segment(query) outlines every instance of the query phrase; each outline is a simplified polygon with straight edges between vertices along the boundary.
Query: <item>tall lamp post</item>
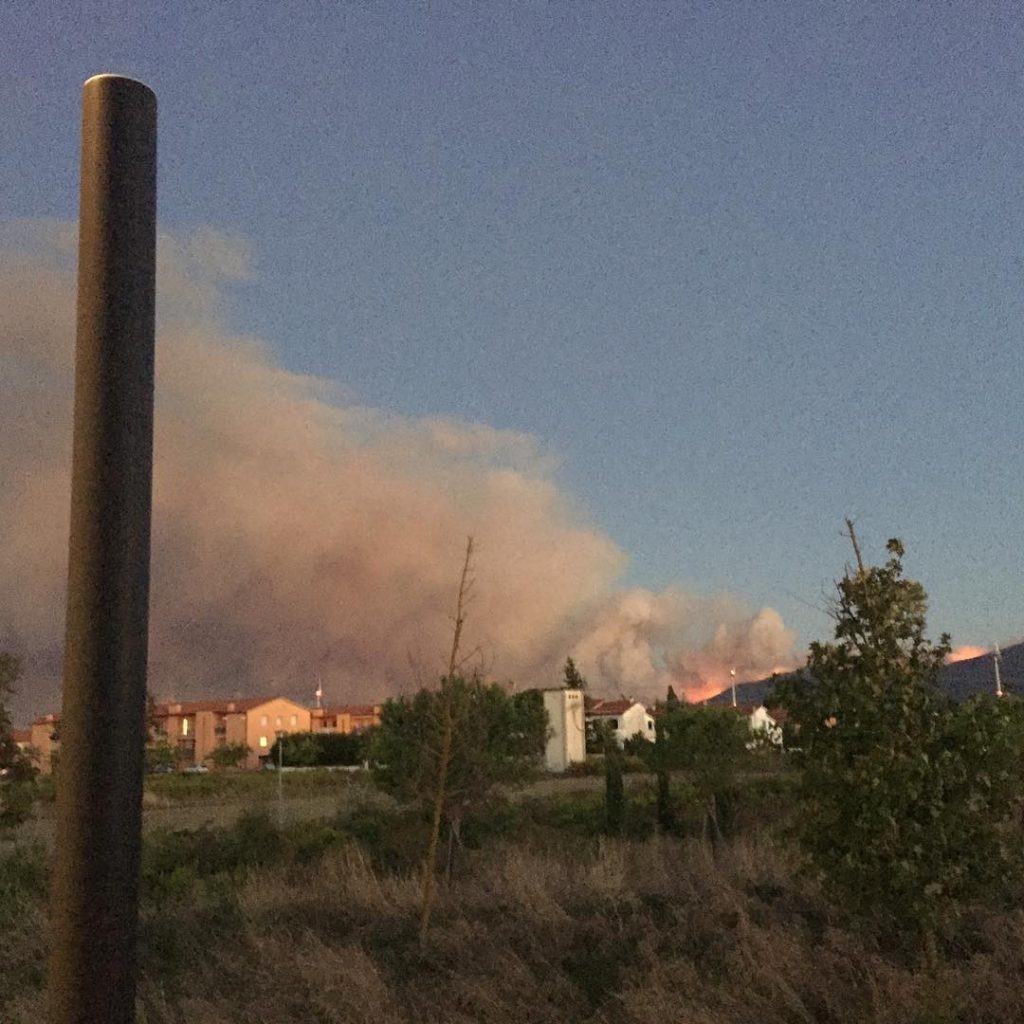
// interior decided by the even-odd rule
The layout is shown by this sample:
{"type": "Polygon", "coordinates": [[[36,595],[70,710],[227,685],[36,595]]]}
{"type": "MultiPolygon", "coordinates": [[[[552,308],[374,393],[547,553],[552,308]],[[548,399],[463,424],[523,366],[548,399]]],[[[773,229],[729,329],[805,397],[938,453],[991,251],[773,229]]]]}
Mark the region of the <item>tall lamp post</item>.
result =
{"type": "Polygon", "coordinates": [[[135,1018],[136,940],[144,758],[152,474],[156,210],[156,96],[143,83],[117,75],[97,75],[83,86],[75,385],[70,529],[60,768],[57,781],[57,824],[51,904],[53,928],[48,984],[52,1024],[131,1024],[135,1018]]]}
{"type": "Polygon", "coordinates": [[[284,730],[279,730],[275,733],[277,738],[278,758],[278,826],[279,830],[283,829],[284,823],[283,792],[283,745],[286,734],[284,730]]]}

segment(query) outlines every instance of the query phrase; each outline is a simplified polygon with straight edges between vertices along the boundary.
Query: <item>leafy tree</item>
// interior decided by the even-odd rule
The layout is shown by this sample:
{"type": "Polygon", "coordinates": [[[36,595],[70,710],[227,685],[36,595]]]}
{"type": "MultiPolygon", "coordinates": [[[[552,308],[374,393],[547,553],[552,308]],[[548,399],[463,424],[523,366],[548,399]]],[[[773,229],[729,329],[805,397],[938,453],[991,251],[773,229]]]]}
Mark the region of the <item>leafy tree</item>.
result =
{"type": "Polygon", "coordinates": [[[154,772],[177,767],[177,759],[175,751],[165,737],[161,737],[147,745],[145,753],[145,765],[147,772],[154,772]]]}
{"type": "Polygon", "coordinates": [[[433,903],[441,829],[447,824],[449,839],[448,869],[450,874],[455,843],[461,844],[461,823],[466,813],[485,800],[496,784],[517,780],[541,758],[547,737],[547,719],[540,693],[530,692],[510,697],[501,687],[486,685],[475,675],[467,679],[461,671],[472,654],[460,658],[460,647],[467,607],[472,599],[473,582],[471,571],[474,541],[468,537],[453,617],[454,629],[447,670],[436,693],[423,689],[413,697],[386,702],[372,743],[371,758],[376,783],[394,795],[420,804],[430,815],[430,832],[422,872],[422,895],[419,940],[422,949],[426,944],[433,903]]]}
{"type": "Polygon", "coordinates": [[[588,685],[586,679],[579,671],[572,657],[567,657],[563,672],[563,687],[566,689],[577,689],[582,691],[586,690],[588,685]]]}
{"type": "Polygon", "coordinates": [[[318,757],[317,764],[323,766],[352,766],[362,764],[367,758],[372,730],[367,732],[343,733],[318,733],[313,735],[318,748],[318,757]]]}
{"type": "MultiPolygon", "coordinates": [[[[331,732],[309,733],[290,733],[283,738],[283,762],[285,766],[320,767],[343,765],[348,766],[361,764],[366,760],[372,731],[363,733],[335,733],[331,732]]],[[[276,765],[279,759],[278,745],[282,741],[278,740],[271,747],[267,756],[269,763],[276,765]]]]}
{"type": "MultiPolygon", "coordinates": [[[[447,874],[451,875],[456,846],[461,847],[462,824],[466,817],[484,806],[498,785],[520,782],[531,774],[542,757],[547,735],[547,717],[540,694],[534,691],[511,695],[499,686],[457,676],[445,680],[440,691],[421,690],[414,695],[386,701],[381,710],[381,720],[370,741],[370,762],[375,784],[398,799],[417,805],[448,832],[447,874]],[[445,736],[451,737],[445,757],[445,736]]],[[[425,944],[430,920],[440,832],[432,829],[423,868],[424,895],[420,929],[420,943],[425,944]]]]}
{"type": "Polygon", "coordinates": [[[605,763],[605,827],[607,834],[615,836],[621,835],[624,823],[626,802],[624,784],[624,776],[621,751],[616,747],[615,751],[606,756],[605,763]]]}
{"type": "Polygon", "coordinates": [[[283,766],[288,767],[312,767],[320,764],[320,747],[315,736],[307,732],[296,732],[287,734],[277,739],[268,751],[267,760],[270,764],[276,765],[282,762],[280,749],[283,742],[283,766]]]}
{"type": "Polygon", "coordinates": [[[20,661],[12,655],[0,651],[0,828],[14,826],[29,816],[35,793],[34,781],[36,770],[30,758],[19,749],[13,735],[13,729],[7,709],[7,701],[14,691],[14,685],[20,673],[20,661]]]}
{"type": "Polygon", "coordinates": [[[655,743],[648,756],[656,777],[656,817],[658,828],[664,832],[671,831],[675,825],[675,811],[672,800],[670,776],[665,730],[666,713],[677,710],[680,703],[673,687],[669,685],[664,707],[655,708],[655,743]]]}
{"type": "Polygon", "coordinates": [[[749,728],[746,719],[731,709],[693,705],[676,700],[674,704],[667,702],[656,717],[656,741],[648,746],[647,759],[657,777],[659,812],[659,821],[663,827],[670,827],[673,818],[669,779],[670,771],[685,771],[704,810],[704,831],[712,843],[721,840],[721,806],[724,798],[734,787],[738,771],[748,759],[749,728]]]}
{"type": "Polygon", "coordinates": [[[438,771],[438,751],[444,727],[444,705],[449,702],[458,725],[449,762],[442,816],[457,840],[463,818],[486,803],[496,786],[522,781],[532,773],[543,754],[547,730],[547,719],[540,694],[533,690],[511,695],[501,687],[471,677],[446,680],[444,691],[421,690],[416,694],[386,701],[381,710],[381,723],[372,737],[370,747],[371,770],[376,785],[401,800],[431,807],[434,798],[438,771]]]}
{"type": "Polygon", "coordinates": [[[604,757],[605,791],[604,801],[605,823],[605,831],[611,836],[621,835],[625,821],[626,803],[624,780],[624,751],[619,747],[614,731],[608,722],[598,721],[594,727],[595,740],[599,744],[604,757]]]}
{"type": "Polygon", "coordinates": [[[245,742],[235,742],[219,745],[212,750],[208,757],[215,767],[223,769],[238,768],[245,760],[252,750],[245,742]]]}
{"type": "Polygon", "coordinates": [[[925,638],[927,596],[921,584],[903,577],[903,545],[895,538],[886,544],[890,559],[881,567],[864,567],[852,528],[848,523],[858,563],[837,585],[834,641],[812,644],[806,670],[777,684],[776,697],[794,720],[802,753],[802,810],[797,833],[811,864],[836,895],[857,912],[882,912],[898,925],[918,930],[928,959],[934,959],[936,931],[961,901],[994,894],[1018,868],[1019,840],[1011,842],[1011,825],[1020,805],[1023,776],[1019,752],[1024,738],[1024,715],[1019,701],[984,698],[956,707],[936,689],[936,675],[951,647],[946,634],[935,645],[925,638]]]}

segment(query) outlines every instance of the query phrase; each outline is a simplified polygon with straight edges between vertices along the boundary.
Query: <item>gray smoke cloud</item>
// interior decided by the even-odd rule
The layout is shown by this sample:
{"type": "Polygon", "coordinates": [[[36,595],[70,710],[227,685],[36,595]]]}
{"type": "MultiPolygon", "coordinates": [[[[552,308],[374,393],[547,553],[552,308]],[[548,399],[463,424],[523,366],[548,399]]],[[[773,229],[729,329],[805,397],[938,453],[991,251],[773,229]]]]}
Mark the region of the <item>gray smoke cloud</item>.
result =
{"type": "MultiPolygon", "coordinates": [[[[474,598],[467,621],[466,649],[478,648],[484,670],[522,686],[556,684],[564,657],[571,652],[598,691],[654,696],[671,683],[697,696],[721,687],[731,665],[750,676],[793,661],[793,636],[770,607],[753,614],[735,597],[702,598],[675,587],[660,593],[615,588],[626,562],[623,552],[584,518],[555,482],[555,462],[532,436],[444,418],[405,418],[357,405],[332,383],[281,368],[265,344],[233,333],[219,312],[224,291],[254,274],[245,242],[208,230],[160,239],[150,686],[160,697],[228,696],[280,692],[308,699],[319,676],[330,701],[370,701],[435,680],[444,666],[456,585],[467,534],[477,539],[474,598]]],[[[22,655],[26,670],[13,709],[19,721],[59,706],[68,523],[74,328],[74,226],[50,222],[21,222],[0,231],[0,349],[5,369],[0,388],[0,646],[22,655]]]]}

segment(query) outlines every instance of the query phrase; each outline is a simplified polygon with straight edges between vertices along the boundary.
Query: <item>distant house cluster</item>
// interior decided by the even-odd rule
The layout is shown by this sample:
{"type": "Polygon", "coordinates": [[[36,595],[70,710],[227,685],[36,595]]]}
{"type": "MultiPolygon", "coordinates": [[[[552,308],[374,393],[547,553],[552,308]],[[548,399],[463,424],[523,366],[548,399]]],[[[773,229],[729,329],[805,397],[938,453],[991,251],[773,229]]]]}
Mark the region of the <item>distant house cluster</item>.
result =
{"type": "Polygon", "coordinates": [[[625,696],[612,700],[586,698],[585,709],[587,724],[592,726],[600,722],[606,725],[620,747],[624,746],[626,741],[638,735],[651,742],[655,739],[655,720],[644,705],[625,696]]]}
{"type": "MultiPolygon", "coordinates": [[[[311,709],[287,698],[275,696],[230,700],[212,700],[160,703],[150,709],[149,741],[151,745],[166,743],[174,751],[176,763],[183,767],[203,765],[218,747],[239,744],[249,748],[243,764],[249,768],[258,768],[265,762],[279,734],[306,733],[359,733],[380,723],[380,705],[341,705],[311,709]]],[[[48,713],[34,721],[30,728],[15,733],[19,746],[34,753],[41,771],[51,771],[59,750],[60,715],[48,713]]]]}
{"type": "MultiPolygon", "coordinates": [[[[266,762],[278,736],[299,733],[359,733],[380,724],[381,704],[345,705],[310,708],[286,697],[273,696],[228,700],[220,699],[156,704],[149,709],[149,744],[170,746],[176,765],[182,768],[204,765],[219,747],[230,745],[247,748],[241,766],[256,769],[266,762]]],[[[600,723],[621,747],[636,736],[653,743],[656,735],[655,716],[642,703],[623,696],[613,699],[591,698],[579,690],[559,688],[542,691],[550,729],[545,752],[545,767],[552,772],[564,772],[573,764],[586,761],[588,735],[592,736],[600,723]]],[[[60,751],[60,716],[50,713],[35,720],[29,729],[16,730],[13,737],[21,749],[31,752],[43,773],[51,772],[60,751]]],[[[782,745],[781,713],[770,714],[763,705],[741,705],[728,709],[748,719],[752,744],[782,745]]]]}
{"type": "MultiPolygon", "coordinates": [[[[548,715],[549,735],[545,752],[545,767],[552,772],[565,772],[571,765],[586,761],[586,744],[588,732],[592,733],[598,723],[604,724],[620,747],[636,736],[653,743],[657,735],[654,715],[641,703],[624,696],[614,699],[601,699],[586,697],[581,690],[557,688],[543,691],[544,705],[548,715]]],[[[765,744],[782,748],[782,712],[770,714],[764,705],[741,705],[727,709],[747,719],[751,734],[750,747],[765,744]]]]}

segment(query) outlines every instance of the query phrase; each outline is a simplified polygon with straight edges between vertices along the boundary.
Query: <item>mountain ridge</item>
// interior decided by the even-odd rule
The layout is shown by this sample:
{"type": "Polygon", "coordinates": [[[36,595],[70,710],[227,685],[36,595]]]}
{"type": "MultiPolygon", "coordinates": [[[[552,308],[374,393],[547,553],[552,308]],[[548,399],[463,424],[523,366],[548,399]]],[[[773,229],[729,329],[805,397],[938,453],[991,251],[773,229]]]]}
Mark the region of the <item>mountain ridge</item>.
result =
{"type": "MultiPolygon", "coordinates": [[[[956,701],[963,701],[978,694],[995,692],[995,680],[992,651],[980,656],[944,665],[940,670],[938,678],[938,687],[956,701]]],[[[1002,649],[1001,668],[1002,687],[1005,692],[1024,697],[1024,641],[1002,649]]],[[[737,702],[741,704],[762,704],[774,685],[771,677],[735,685],[737,702]]],[[[712,705],[730,704],[733,698],[730,687],[701,702],[712,705]]]]}

